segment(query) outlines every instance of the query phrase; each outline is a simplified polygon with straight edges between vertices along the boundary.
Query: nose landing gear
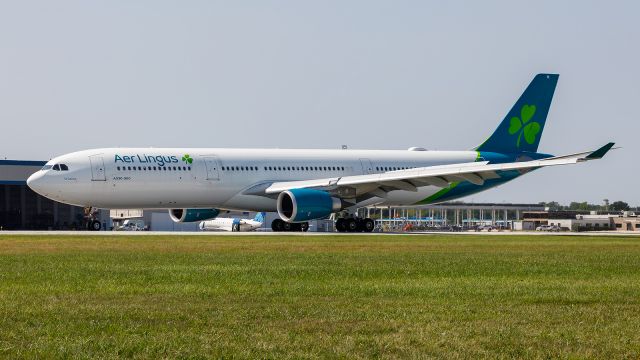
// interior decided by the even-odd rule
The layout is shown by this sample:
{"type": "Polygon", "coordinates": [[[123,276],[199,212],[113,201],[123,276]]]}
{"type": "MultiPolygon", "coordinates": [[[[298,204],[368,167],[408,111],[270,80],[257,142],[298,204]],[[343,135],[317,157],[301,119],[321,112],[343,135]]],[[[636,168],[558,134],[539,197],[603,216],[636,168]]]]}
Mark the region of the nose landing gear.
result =
{"type": "Polygon", "coordinates": [[[92,207],[85,207],[84,210],[84,216],[86,223],[86,229],[90,231],[100,231],[102,227],[102,225],[98,218],[99,210],[92,207]]]}

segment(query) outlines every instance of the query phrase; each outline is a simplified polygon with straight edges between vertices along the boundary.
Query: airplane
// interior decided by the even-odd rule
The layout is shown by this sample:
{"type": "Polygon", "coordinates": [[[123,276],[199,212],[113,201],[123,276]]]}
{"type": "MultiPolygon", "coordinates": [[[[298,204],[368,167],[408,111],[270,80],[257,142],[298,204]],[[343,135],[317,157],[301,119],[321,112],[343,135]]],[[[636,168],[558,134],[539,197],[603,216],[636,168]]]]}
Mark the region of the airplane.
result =
{"type": "MultiPolygon", "coordinates": [[[[56,157],[27,179],[27,184],[32,190],[55,201],[92,208],[122,208],[167,209],[175,222],[198,222],[215,218],[224,210],[267,212],[277,211],[279,217],[270,224],[273,231],[302,231],[312,219],[333,218],[338,232],[372,232],[375,226],[373,219],[357,217],[356,210],[360,207],[435,204],[465,197],[509,182],[531,171],[545,167],[580,163],[602,158],[615,144],[609,143],[596,150],[560,156],[538,152],[538,148],[558,79],[559,74],[537,74],[490,137],[471,151],[429,151],[415,146],[406,150],[382,150],[175,148],[105,148],[80,151],[56,157]]],[[[89,226],[91,230],[100,230],[100,222],[94,219],[89,226]]]]}
{"type": "Polygon", "coordinates": [[[257,229],[261,227],[265,219],[266,214],[263,212],[258,212],[253,219],[227,218],[216,218],[200,222],[199,229],[205,231],[214,231],[219,230],[237,232],[255,231],[257,229]]]}

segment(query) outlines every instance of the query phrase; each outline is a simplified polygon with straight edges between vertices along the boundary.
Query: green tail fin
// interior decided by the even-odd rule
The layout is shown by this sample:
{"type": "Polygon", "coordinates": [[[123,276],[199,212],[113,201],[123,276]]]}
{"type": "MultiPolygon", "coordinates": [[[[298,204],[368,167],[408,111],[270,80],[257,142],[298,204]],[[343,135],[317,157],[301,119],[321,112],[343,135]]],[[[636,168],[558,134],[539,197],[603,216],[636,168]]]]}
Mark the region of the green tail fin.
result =
{"type": "Polygon", "coordinates": [[[537,152],[538,147],[544,127],[558,79],[559,74],[537,74],[493,134],[475,150],[482,151],[504,153],[537,152]]]}

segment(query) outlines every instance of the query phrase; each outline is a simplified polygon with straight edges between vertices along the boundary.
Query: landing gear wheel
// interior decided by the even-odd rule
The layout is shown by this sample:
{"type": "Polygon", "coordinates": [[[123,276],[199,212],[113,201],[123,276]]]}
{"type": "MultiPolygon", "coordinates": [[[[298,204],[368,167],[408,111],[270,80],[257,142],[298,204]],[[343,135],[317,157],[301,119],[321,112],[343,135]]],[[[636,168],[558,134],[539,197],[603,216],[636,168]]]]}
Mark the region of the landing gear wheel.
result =
{"type": "Polygon", "coordinates": [[[309,229],[309,223],[307,222],[301,224],[301,231],[303,232],[307,232],[309,229]]]}
{"type": "Polygon", "coordinates": [[[90,230],[93,231],[97,231],[101,230],[101,225],[100,221],[96,220],[92,220],[90,224],[90,230]]]}
{"type": "Polygon", "coordinates": [[[279,232],[284,231],[284,221],[280,219],[274,219],[271,225],[272,230],[275,232],[279,232]]]}
{"type": "Polygon", "coordinates": [[[283,223],[283,231],[284,231],[288,232],[293,230],[293,226],[294,227],[292,223],[284,222],[283,223]]]}
{"type": "Polygon", "coordinates": [[[345,226],[347,231],[350,232],[356,232],[358,229],[358,224],[355,219],[346,219],[345,222],[345,226]]]}
{"type": "Polygon", "coordinates": [[[345,220],[346,219],[340,218],[336,220],[335,226],[337,231],[340,232],[344,232],[346,231],[345,220]]]}
{"type": "Polygon", "coordinates": [[[368,218],[367,218],[362,221],[362,228],[364,232],[373,232],[373,231],[375,227],[375,223],[372,219],[368,218]]]}

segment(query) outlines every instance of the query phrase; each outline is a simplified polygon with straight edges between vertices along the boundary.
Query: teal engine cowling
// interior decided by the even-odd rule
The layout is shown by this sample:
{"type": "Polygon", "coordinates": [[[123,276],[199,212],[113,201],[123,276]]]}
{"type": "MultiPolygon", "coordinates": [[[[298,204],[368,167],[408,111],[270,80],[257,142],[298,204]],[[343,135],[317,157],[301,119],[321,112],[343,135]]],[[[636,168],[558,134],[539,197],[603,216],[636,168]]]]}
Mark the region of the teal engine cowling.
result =
{"type": "Polygon", "coordinates": [[[170,209],[169,213],[171,220],[177,223],[183,223],[203,221],[205,220],[212,219],[218,216],[220,212],[218,209],[170,209]]]}
{"type": "Polygon", "coordinates": [[[323,218],[328,216],[332,213],[342,210],[342,202],[340,199],[333,197],[325,191],[310,189],[293,189],[281,192],[277,200],[277,211],[282,220],[289,222],[304,222],[310,220],[323,218]]]}

